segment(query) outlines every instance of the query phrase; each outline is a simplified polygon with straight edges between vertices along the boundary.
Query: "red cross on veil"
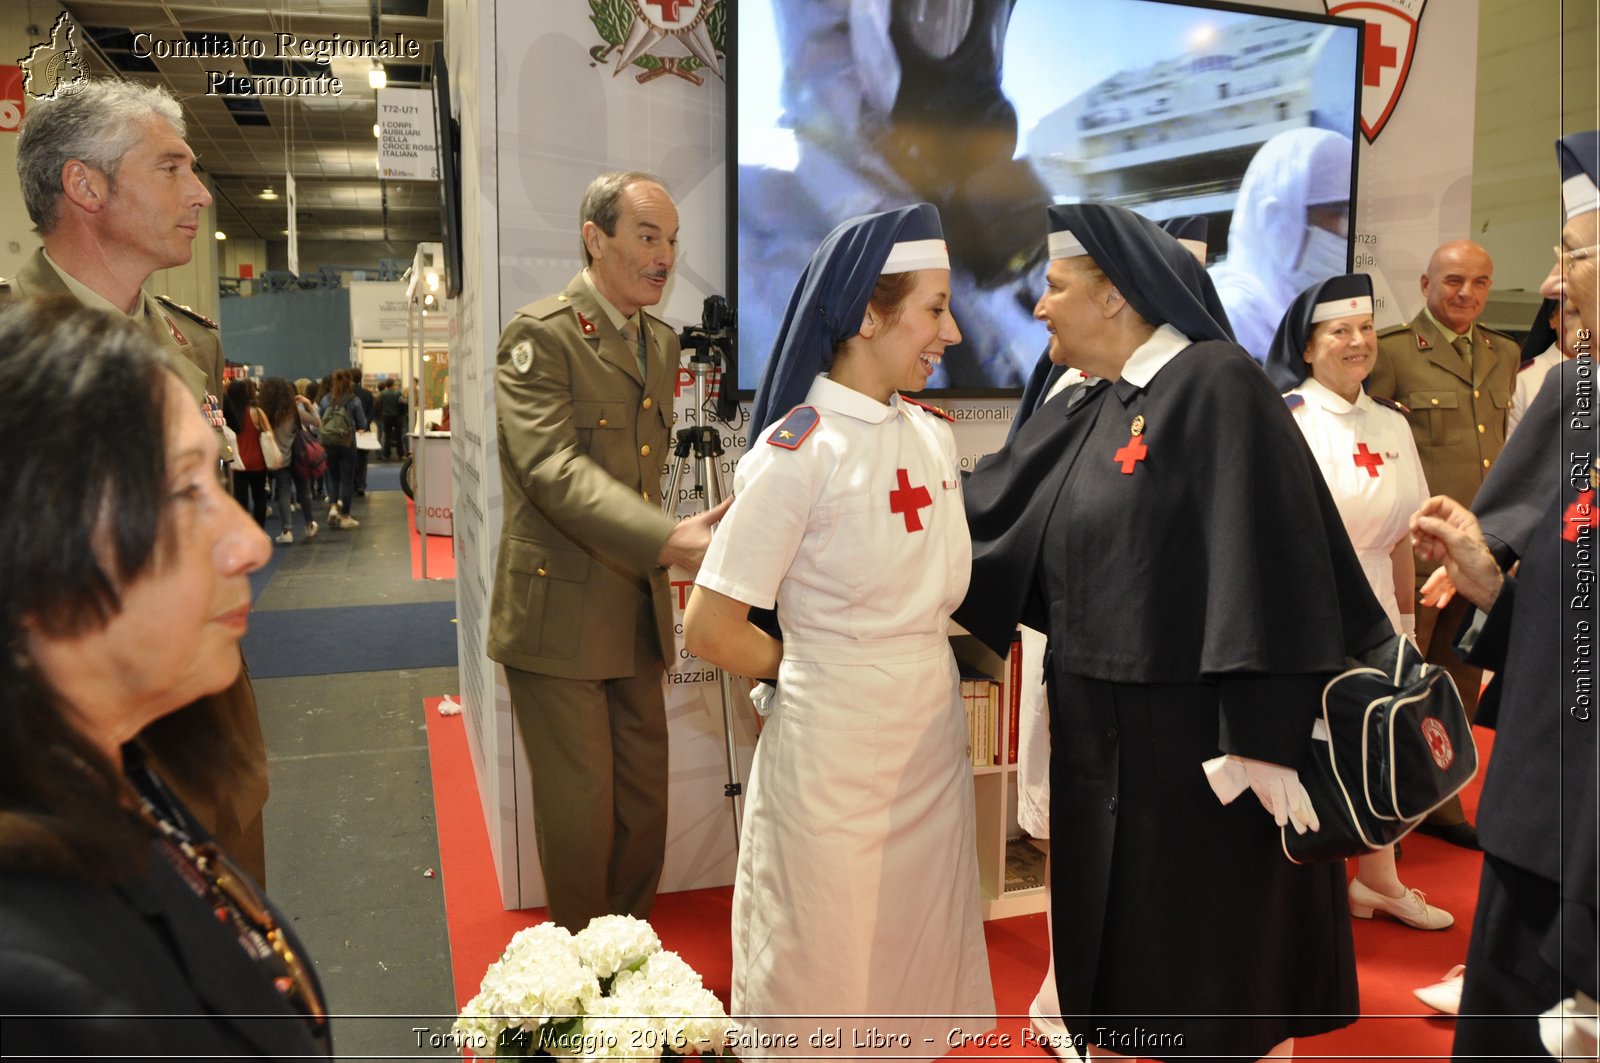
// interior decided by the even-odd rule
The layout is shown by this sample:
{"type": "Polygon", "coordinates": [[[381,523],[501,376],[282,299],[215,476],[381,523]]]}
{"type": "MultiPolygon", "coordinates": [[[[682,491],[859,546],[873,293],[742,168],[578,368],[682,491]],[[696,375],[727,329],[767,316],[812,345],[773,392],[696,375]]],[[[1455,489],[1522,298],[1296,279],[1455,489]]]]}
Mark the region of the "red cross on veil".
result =
{"type": "Polygon", "coordinates": [[[1382,456],[1370,450],[1364,442],[1358,444],[1358,453],[1352,456],[1355,464],[1365,468],[1371,478],[1376,478],[1380,475],[1377,468],[1384,463],[1382,456]]]}
{"type": "Polygon", "coordinates": [[[893,513],[903,514],[907,533],[924,530],[919,511],[922,507],[930,506],[932,502],[931,495],[925,486],[912,487],[909,482],[908,469],[897,469],[898,489],[891,491],[889,496],[893,513]]]}

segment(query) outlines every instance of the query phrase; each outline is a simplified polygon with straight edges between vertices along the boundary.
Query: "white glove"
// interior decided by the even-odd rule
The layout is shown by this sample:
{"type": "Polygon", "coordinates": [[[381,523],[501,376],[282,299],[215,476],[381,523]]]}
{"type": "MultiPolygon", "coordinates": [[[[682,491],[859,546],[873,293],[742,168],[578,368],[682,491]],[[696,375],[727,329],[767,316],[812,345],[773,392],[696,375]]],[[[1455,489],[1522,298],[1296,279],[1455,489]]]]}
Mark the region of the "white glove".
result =
{"type": "Polygon", "coordinates": [[[770,684],[761,681],[753,687],[750,693],[752,704],[759,716],[765,717],[770,714],[772,707],[772,702],[776,694],[776,688],[770,684]]]}
{"type": "Polygon", "coordinates": [[[1271,763],[1239,757],[1244,767],[1249,785],[1263,806],[1272,815],[1279,828],[1290,823],[1298,834],[1320,830],[1320,822],[1312,806],[1309,795],[1300,781],[1296,770],[1271,763]]]}

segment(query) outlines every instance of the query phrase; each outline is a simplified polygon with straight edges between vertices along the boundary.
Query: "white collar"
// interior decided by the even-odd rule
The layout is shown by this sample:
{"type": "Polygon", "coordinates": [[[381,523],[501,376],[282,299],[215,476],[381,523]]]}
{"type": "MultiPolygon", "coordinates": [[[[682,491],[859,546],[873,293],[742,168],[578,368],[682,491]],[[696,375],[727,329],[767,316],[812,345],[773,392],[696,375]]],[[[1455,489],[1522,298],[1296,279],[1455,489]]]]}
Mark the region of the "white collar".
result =
{"type": "Polygon", "coordinates": [[[805,399],[806,403],[817,407],[846,415],[858,420],[875,424],[884,422],[895,413],[895,407],[877,401],[864,394],[833,381],[825,374],[819,374],[814,380],[805,399]]]}
{"type": "Polygon", "coordinates": [[[1120,379],[1141,388],[1146,387],[1155,376],[1180,352],[1192,344],[1191,340],[1170,324],[1163,324],[1130,355],[1121,372],[1120,379]]]}
{"type": "Polygon", "coordinates": [[[1346,414],[1356,410],[1368,412],[1374,404],[1372,399],[1363,391],[1359,392],[1355,402],[1351,403],[1311,376],[1308,376],[1296,390],[1308,400],[1331,413],[1346,414]]]}

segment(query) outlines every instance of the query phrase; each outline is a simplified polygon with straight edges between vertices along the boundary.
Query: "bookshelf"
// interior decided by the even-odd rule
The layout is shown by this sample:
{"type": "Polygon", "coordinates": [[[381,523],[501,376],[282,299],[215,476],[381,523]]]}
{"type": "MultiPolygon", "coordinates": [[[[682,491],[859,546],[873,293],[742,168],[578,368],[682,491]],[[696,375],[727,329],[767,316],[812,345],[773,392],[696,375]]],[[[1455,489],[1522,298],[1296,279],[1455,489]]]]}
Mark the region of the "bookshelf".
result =
{"type": "Polygon", "coordinates": [[[970,746],[976,761],[973,770],[978,860],[984,920],[1000,919],[1044,911],[1046,900],[1043,884],[1044,854],[1019,833],[1016,820],[1017,764],[1015,731],[1020,694],[1016,678],[1020,673],[1020,642],[1013,644],[1011,654],[1004,661],[967,634],[957,631],[951,638],[963,675],[963,699],[968,705],[970,746]]]}

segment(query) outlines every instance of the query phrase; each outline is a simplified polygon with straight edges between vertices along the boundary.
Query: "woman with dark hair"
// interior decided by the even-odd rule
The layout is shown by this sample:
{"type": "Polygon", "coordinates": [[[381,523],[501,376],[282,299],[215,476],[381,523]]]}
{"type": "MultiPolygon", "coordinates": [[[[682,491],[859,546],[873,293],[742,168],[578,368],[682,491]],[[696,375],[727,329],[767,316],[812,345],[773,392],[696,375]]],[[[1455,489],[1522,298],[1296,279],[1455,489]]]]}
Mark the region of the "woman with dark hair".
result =
{"type": "MultiPolygon", "coordinates": [[[[1281,391],[1331,493],[1370,586],[1397,633],[1416,639],[1414,563],[1408,519],[1430,495],[1409,422],[1394,401],[1365,394],[1362,385],[1376,363],[1377,349],[1371,280],[1365,273],[1334,276],[1302,291],[1291,303],[1273,341],[1264,368],[1281,391]]],[[[1369,919],[1378,910],[1416,929],[1437,930],[1454,925],[1451,914],[1427,903],[1422,891],[1405,887],[1398,876],[1393,846],[1386,846],[1358,858],[1358,872],[1348,888],[1352,915],[1369,919]]]]}
{"type": "MultiPolygon", "coordinates": [[[[295,438],[301,429],[315,433],[320,427],[321,421],[310,400],[295,393],[290,383],[284,378],[272,377],[263,382],[260,393],[260,408],[270,425],[281,454],[292,455],[295,438]]],[[[281,530],[274,542],[287,545],[294,541],[290,501],[291,488],[306,522],[305,533],[308,539],[315,536],[319,529],[311,509],[309,482],[295,473],[292,459],[276,470],[269,470],[273,481],[273,494],[281,524],[281,530]]]]}
{"type": "MultiPolygon", "coordinates": [[[[925,204],[846,221],[825,240],[799,281],[757,396],[754,439],[736,473],[735,501],[715,532],[684,616],[688,650],[734,673],[778,678],[758,699],[767,715],[752,770],[733,901],[733,1012],[764,1040],[807,1036],[824,1015],[846,1023],[867,1015],[901,1059],[944,1054],[953,1015],[978,1030],[994,1009],[982,924],[967,727],[946,632],[950,611],[964,594],[970,557],[954,438],[946,416],[902,395],[920,389],[961,334],[950,308],[950,265],[935,208],[925,204]],[[774,609],[783,629],[781,642],[747,620],[750,608],[774,609]]],[[[805,1055],[766,1047],[744,1055],[805,1055]]]]}
{"type": "Polygon", "coordinates": [[[354,491],[357,457],[354,432],[368,428],[368,422],[361,404],[355,393],[352,373],[341,368],[332,374],[330,388],[321,405],[322,422],[320,440],[327,454],[330,505],[327,523],[334,529],[358,528],[360,522],[350,514],[354,491]]]}
{"type": "Polygon", "coordinates": [[[1294,1039],[1349,1025],[1358,1015],[1353,945],[1342,865],[1295,866],[1283,854],[1281,832],[1320,826],[1297,770],[1309,754],[1323,685],[1354,655],[1391,636],[1301,434],[1259,365],[1229,337],[1214,289],[1191,253],[1151,222],[1116,206],[1076,204],[1048,208],[1050,266],[1035,314],[1050,331],[1050,357],[1093,378],[1072,395],[1038,409],[1005,449],[981,462],[965,486],[975,559],[971,594],[954,618],[1002,653],[1019,621],[1048,633],[1051,754],[1052,930],[1059,1002],[1067,1028],[1086,1037],[1089,1057],[1244,1058],[1292,1055],[1294,1039]],[[1270,815],[1235,799],[1251,789],[1270,815]]]}
{"type": "MultiPolygon", "coordinates": [[[[123,318],[61,302],[16,301],[0,309],[0,388],[17,406],[0,424],[0,690],[0,1004],[8,1054],[223,1058],[326,1056],[330,1049],[320,986],[290,926],[163,784],[146,739],[156,722],[229,686],[241,668],[239,647],[250,609],[249,573],[264,564],[272,546],[220,485],[218,439],[151,338],[123,318]],[[95,397],[108,391],[120,397],[116,419],[83,418],[95,397]]],[[[192,774],[230,771],[239,752],[218,740],[181,758],[192,774]]]]}
{"type": "Polygon", "coordinates": [[[238,456],[245,469],[233,469],[233,493],[236,500],[249,511],[259,525],[264,527],[267,507],[267,470],[259,435],[267,424],[255,404],[256,386],[252,380],[241,378],[228,382],[224,399],[224,415],[227,426],[235,433],[238,456]]]}

